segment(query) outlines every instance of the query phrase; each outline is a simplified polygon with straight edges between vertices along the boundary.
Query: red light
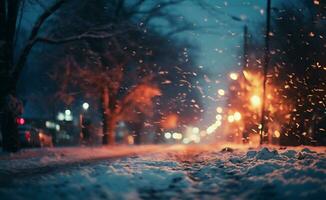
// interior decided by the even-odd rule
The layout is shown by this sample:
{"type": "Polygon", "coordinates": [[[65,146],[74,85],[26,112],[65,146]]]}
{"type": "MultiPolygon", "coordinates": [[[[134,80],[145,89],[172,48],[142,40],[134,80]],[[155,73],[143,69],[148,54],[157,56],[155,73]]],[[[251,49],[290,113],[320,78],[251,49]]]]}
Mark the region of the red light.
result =
{"type": "Polygon", "coordinates": [[[25,134],[25,139],[28,141],[30,141],[31,137],[31,135],[30,131],[26,131],[25,134]]]}
{"type": "Polygon", "coordinates": [[[22,125],[26,123],[25,122],[24,118],[17,118],[16,121],[18,125],[22,125]]]}

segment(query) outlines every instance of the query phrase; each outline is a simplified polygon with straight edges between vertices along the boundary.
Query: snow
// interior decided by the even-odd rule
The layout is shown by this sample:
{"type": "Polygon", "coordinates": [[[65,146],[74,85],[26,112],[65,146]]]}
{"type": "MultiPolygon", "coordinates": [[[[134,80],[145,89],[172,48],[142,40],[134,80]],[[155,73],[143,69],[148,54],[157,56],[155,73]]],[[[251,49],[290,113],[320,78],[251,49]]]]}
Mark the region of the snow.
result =
{"type": "MultiPolygon", "coordinates": [[[[0,170],[15,174],[21,170],[54,165],[60,168],[50,173],[27,175],[21,175],[0,181],[0,191],[1,199],[136,199],[309,199],[323,199],[326,194],[326,148],[301,147],[281,149],[277,147],[250,148],[246,147],[233,146],[226,149],[220,146],[206,145],[190,146],[176,145],[166,146],[118,147],[110,148],[71,148],[36,150],[31,150],[23,152],[18,155],[0,155],[0,170]],[[69,167],[63,167],[73,162],[82,163],[91,159],[88,164],[69,167]],[[16,166],[18,161],[30,163],[20,167],[16,166]],[[63,163],[61,167],[57,165],[63,163]]],[[[1,180],[7,176],[0,176],[1,180]]]]}

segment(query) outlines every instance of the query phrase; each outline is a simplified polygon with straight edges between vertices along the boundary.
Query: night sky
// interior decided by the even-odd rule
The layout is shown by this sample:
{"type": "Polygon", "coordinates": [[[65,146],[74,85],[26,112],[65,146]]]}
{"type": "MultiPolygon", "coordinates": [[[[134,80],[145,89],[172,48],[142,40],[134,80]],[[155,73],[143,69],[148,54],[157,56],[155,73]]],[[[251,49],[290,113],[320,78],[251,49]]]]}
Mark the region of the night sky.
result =
{"type": "Polygon", "coordinates": [[[210,82],[204,80],[203,83],[207,84],[205,88],[206,95],[213,98],[204,98],[205,110],[203,118],[203,126],[213,122],[216,114],[215,108],[218,106],[224,106],[224,99],[217,99],[217,90],[221,88],[227,90],[229,80],[228,75],[229,72],[241,70],[243,39],[243,27],[245,24],[255,33],[260,34],[262,30],[258,30],[261,22],[264,22],[265,18],[264,12],[265,8],[265,1],[254,0],[248,1],[240,1],[236,0],[222,1],[216,0],[218,1],[207,1],[216,7],[217,13],[211,13],[194,5],[189,1],[180,8],[180,13],[197,25],[203,27],[207,26],[207,29],[191,31],[178,34],[177,37],[185,38],[195,43],[201,51],[197,52],[199,56],[198,61],[198,67],[201,67],[205,70],[210,82]],[[233,20],[230,16],[234,16],[245,20],[241,21],[243,22],[233,20]]]}

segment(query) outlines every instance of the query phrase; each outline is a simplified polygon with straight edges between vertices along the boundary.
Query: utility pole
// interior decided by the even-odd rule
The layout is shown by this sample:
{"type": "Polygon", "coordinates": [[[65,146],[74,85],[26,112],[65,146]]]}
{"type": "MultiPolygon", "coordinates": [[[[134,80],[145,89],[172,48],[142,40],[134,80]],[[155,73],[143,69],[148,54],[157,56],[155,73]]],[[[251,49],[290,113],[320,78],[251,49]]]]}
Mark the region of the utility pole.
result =
{"type": "MultiPolygon", "coordinates": [[[[248,70],[248,27],[245,23],[243,31],[243,60],[242,71],[248,70]]],[[[244,143],[247,143],[248,141],[249,134],[246,130],[246,128],[243,128],[242,133],[242,138],[244,143]]],[[[248,85],[250,84],[248,80],[245,78],[244,77],[245,84],[248,85]]],[[[246,124],[245,126],[247,126],[246,124]]]]}
{"type": "Polygon", "coordinates": [[[244,42],[243,47],[243,69],[246,69],[248,66],[248,29],[247,25],[244,25],[243,42],[244,42]]]}
{"type": "Polygon", "coordinates": [[[262,106],[261,113],[260,140],[260,144],[263,144],[263,142],[265,135],[265,131],[268,135],[268,127],[266,127],[265,118],[266,113],[265,109],[266,99],[267,76],[268,71],[268,67],[270,59],[270,49],[269,45],[270,35],[270,25],[271,5],[271,0],[267,0],[266,19],[266,23],[265,42],[265,53],[264,58],[263,77],[263,87],[262,106]]]}

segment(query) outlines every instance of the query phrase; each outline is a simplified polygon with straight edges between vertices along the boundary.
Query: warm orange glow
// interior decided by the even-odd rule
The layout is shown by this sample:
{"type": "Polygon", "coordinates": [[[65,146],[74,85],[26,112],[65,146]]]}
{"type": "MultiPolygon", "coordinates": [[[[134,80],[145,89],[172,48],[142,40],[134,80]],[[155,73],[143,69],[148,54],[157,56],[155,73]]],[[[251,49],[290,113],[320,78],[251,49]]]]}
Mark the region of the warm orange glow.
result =
{"type": "Polygon", "coordinates": [[[255,95],[253,95],[250,99],[250,101],[252,105],[252,106],[257,107],[259,107],[261,104],[261,98],[259,96],[255,95]]]}
{"type": "Polygon", "coordinates": [[[156,87],[144,84],[140,84],[142,85],[139,85],[132,90],[131,91],[125,98],[125,102],[133,102],[137,104],[147,105],[151,105],[152,104],[152,100],[154,97],[159,96],[161,95],[161,91],[156,87]]]}
{"type": "Polygon", "coordinates": [[[178,116],[175,114],[172,114],[168,115],[169,116],[163,118],[160,123],[161,123],[161,126],[166,129],[176,128],[175,127],[177,126],[178,120],[178,116]]]}
{"type": "Polygon", "coordinates": [[[127,140],[128,144],[134,144],[134,137],[130,135],[127,137],[127,140]]]}
{"type": "Polygon", "coordinates": [[[250,135],[249,133],[249,145],[253,147],[258,147],[260,144],[260,135],[255,133],[251,133],[250,135]]]}
{"type": "Polygon", "coordinates": [[[227,121],[231,123],[234,122],[234,120],[235,120],[233,115],[229,115],[227,119],[229,120],[227,121]]]}
{"type": "Polygon", "coordinates": [[[276,130],[274,132],[274,136],[277,138],[281,137],[280,136],[280,132],[276,130]]]}
{"type": "MultiPolygon", "coordinates": [[[[281,94],[280,91],[285,86],[274,85],[271,81],[266,90],[265,108],[267,112],[265,114],[266,121],[265,121],[267,129],[263,131],[260,124],[261,115],[260,111],[263,103],[263,83],[264,77],[260,70],[256,71],[247,69],[249,70],[243,70],[236,81],[232,81],[230,87],[230,98],[228,106],[222,111],[227,114],[226,118],[227,122],[223,128],[227,129],[228,135],[236,142],[242,142],[243,140],[241,132],[245,131],[252,134],[252,136],[246,136],[245,140],[248,140],[250,144],[255,143],[259,144],[260,134],[268,135],[268,139],[272,138],[280,138],[282,127],[279,125],[290,120],[294,117],[287,113],[293,110],[291,103],[286,100],[281,94]]],[[[231,80],[236,77],[230,73],[229,75],[231,80]]],[[[272,142],[277,142],[276,140],[272,142]]]]}
{"type": "Polygon", "coordinates": [[[245,70],[244,69],[243,74],[244,76],[247,80],[250,79],[250,74],[245,70]]]}
{"type": "Polygon", "coordinates": [[[206,135],[206,131],[200,131],[200,135],[201,137],[205,137],[206,135]]]}

